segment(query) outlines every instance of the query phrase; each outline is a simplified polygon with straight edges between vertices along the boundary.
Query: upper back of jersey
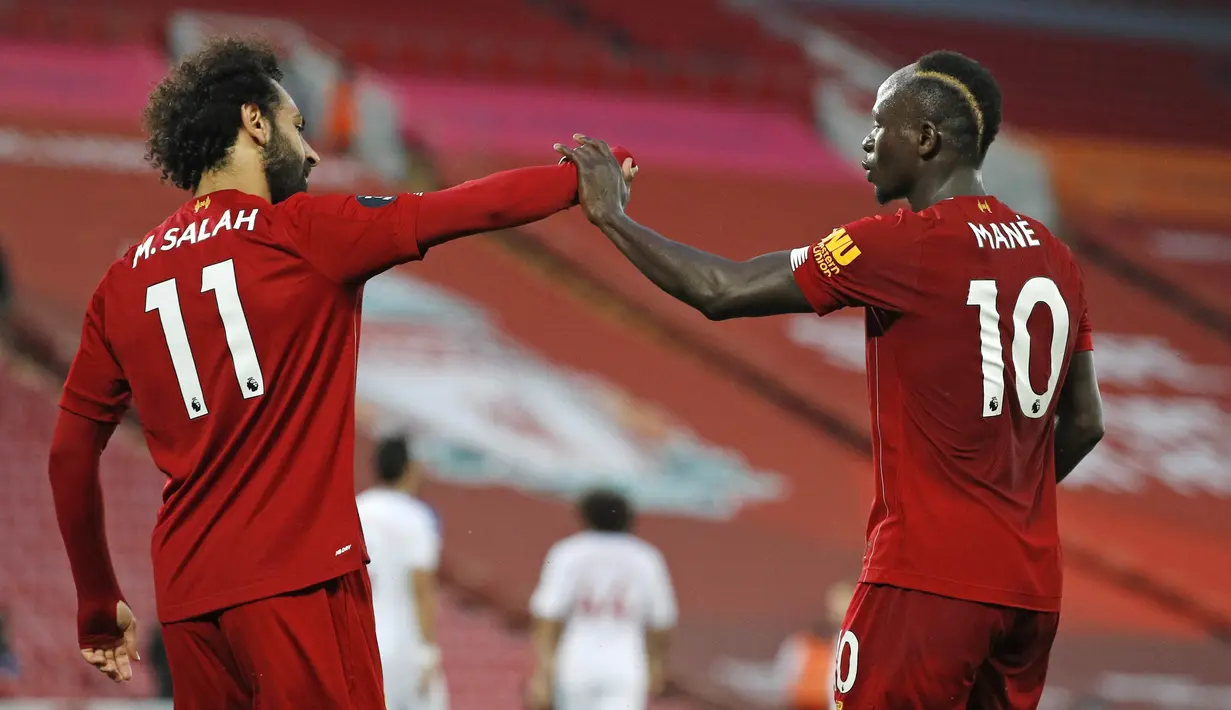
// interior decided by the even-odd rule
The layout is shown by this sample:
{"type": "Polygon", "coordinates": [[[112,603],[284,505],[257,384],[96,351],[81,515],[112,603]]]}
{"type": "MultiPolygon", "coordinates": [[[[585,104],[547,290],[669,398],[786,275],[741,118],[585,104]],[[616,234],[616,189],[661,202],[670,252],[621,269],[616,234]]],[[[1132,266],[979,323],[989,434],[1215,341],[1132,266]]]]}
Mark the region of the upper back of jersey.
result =
{"type": "Polygon", "coordinates": [[[1091,348],[1081,274],[1068,249],[1041,224],[990,197],[951,198],[921,212],[863,219],[838,230],[813,250],[825,256],[796,271],[797,280],[821,313],[845,305],[866,306],[867,362],[876,495],[868,531],[864,579],[975,600],[1045,610],[1058,609],[1061,577],[1055,506],[1054,415],[1057,397],[1074,351],[1091,348]]]}
{"type": "MultiPolygon", "coordinates": [[[[189,202],[112,266],[95,293],[61,406],[99,420],[117,420],[130,396],[136,406],[152,457],[167,478],[152,548],[161,620],[171,621],[254,598],[306,586],[358,568],[364,555],[353,484],[354,400],[362,276],[357,260],[362,254],[338,214],[366,209],[348,198],[298,196],[277,205],[237,191],[223,191],[189,202]]],[[[372,212],[390,211],[380,227],[390,234],[409,208],[384,204],[372,212]]]]}
{"type": "Polygon", "coordinates": [[[648,626],[665,627],[674,623],[675,605],[668,572],[661,553],[652,545],[631,534],[586,531],[571,536],[553,546],[544,564],[542,580],[531,601],[532,610],[537,616],[549,618],[567,618],[573,623],[604,625],[626,625],[639,631],[648,626]]]}

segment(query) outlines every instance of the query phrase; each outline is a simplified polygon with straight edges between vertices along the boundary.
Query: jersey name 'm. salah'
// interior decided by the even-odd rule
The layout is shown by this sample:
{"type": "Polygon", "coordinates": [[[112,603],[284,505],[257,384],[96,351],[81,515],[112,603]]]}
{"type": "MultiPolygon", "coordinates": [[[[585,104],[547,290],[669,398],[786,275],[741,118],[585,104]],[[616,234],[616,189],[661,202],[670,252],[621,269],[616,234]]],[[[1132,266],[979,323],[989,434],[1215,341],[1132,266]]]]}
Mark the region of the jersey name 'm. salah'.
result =
{"type": "Polygon", "coordinates": [[[231,209],[224,211],[212,226],[210,217],[193,222],[184,227],[170,227],[158,235],[150,234],[135,250],[132,263],[133,268],[156,253],[173,250],[186,244],[195,244],[208,239],[224,231],[233,230],[254,231],[259,208],[248,210],[236,210],[233,218],[231,209]],[[157,237],[159,246],[155,247],[157,237]]]}

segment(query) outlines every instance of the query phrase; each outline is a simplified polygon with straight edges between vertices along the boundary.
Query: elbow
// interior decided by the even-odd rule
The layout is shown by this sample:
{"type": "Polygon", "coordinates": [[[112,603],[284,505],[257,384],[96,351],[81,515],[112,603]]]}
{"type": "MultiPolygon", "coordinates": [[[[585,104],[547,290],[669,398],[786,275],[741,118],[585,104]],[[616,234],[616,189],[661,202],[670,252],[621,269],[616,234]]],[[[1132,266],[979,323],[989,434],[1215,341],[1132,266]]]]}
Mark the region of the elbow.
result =
{"type": "Polygon", "coordinates": [[[696,309],[710,321],[721,321],[738,317],[737,300],[733,296],[730,289],[720,284],[715,284],[708,287],[694,298],[692,303],[696,309]]]}
{"type": "Polygon", "coordinates": [[[702,302],[696,306],[698,311],[710,321],[722,321],[733,317],[730,312],[718,304],[714,304],[709,302],[702,302]]]}
{"type": "Polygon", "coordinates": [[[1091,449],[1101,441],[1105,433],[1105,429],[1101,419],[1083,426],[1080,430],[1082,439],[1091,449]]]}
{"type": "Polygon", "coordinates": [[[1074,418],[1071,425],[1075,439],[1083,444],[1084,448],[1091,449],[1101,441],[1105,434],[1105,428],[1101,411],[1086,412],[1074,418]]]}

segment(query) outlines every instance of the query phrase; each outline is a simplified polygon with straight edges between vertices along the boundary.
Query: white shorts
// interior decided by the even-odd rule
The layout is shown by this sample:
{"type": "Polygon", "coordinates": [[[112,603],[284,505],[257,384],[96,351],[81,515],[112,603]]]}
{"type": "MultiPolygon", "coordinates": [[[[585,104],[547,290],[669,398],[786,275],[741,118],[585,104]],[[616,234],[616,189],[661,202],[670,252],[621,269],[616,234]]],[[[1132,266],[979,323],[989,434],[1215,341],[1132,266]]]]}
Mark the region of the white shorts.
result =
{"type": "Polygon", "coordinates": [[[386,706],[388,710],[448,710],[449,700],[446,680],[441,672],[429,683],[428,692],[424,695],[419,694],[419,673],[386,676],[385,685],[386,706]]]}
{"type": "Polygon", "coordinates": [[[601,684],[586,684],[558,688],[556,710],[645,710],[648,703],[648,693],[646,687],[640,684],[625,685],[601,684]]]}

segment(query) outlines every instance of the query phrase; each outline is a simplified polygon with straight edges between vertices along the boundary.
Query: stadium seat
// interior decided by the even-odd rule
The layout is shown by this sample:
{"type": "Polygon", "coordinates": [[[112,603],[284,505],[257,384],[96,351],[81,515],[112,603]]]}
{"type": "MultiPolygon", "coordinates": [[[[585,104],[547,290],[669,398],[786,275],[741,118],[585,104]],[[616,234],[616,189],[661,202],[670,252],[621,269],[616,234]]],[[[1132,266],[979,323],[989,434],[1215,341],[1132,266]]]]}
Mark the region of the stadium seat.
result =
{"type": "Polygon", "coordinates": [[[1212,80],[1218,54],[1177,46],[1081,34],[1066,34],[1019,26],[1005,26],[905,15],[894,15],[826,7],[809,10],[810,20],[838,29],[846,36],[860,39],[867,48],[892,61],[906,62],[935,49],[950,49],[966,53],[987,65],[997,76],[1005,91],[1005,121],[1020,128],[1045,132],[1131,139],[1163,144],[1176,143],[1231,147],[1231,136],[1209,117],[1231,114],[1231,93],[1217,90],[1212,80]]]}

